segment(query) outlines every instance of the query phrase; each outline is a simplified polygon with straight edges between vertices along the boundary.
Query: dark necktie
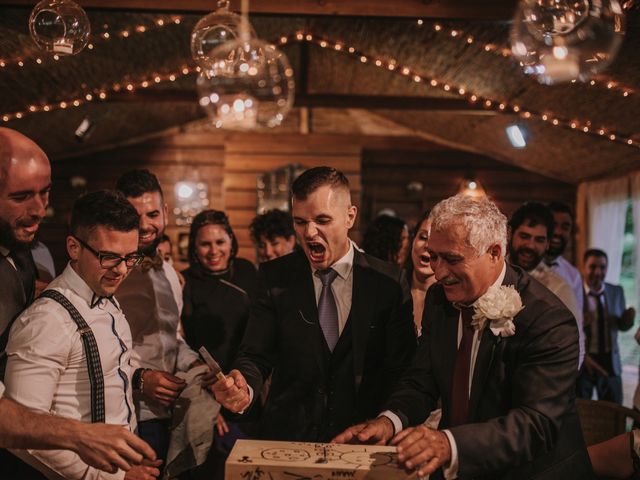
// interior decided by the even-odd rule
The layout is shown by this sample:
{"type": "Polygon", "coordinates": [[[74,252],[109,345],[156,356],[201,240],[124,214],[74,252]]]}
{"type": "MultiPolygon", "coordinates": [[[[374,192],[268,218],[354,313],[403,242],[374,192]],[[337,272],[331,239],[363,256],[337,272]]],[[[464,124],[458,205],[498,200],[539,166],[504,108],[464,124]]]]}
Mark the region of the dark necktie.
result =
{"type": "Polygon", "coordinates": [[[93,293],[90,305],[91,310],[97,306],[99,306],[102,301],[103,300],[107,300],[111,302],[116,308],[118,308],[114,300],[112,295],[110,296],[99,296],[94,293],[93,293]]]}
{"type": "Polygon", "coordinates": [[[24,291],[27,304],[32,301],[35,288],[35,281],[37,274],[34,262],[29,249],[25,248],[16,248],[10,252],[10,255],[13,260],[24,291]]]}
{"type": "Polygon", "coordinates": [[[339,336],[338,314],[337,307],[331,287],[331,285],[337,276],[337,272],[330,268],[325,270],[317,271],[316,274],[320,279],[322,283],[322,288],[318,304],[318,313],[319,321],[325,339],[330,351],[332,352],[338,340],[339,336]]]}
{"type": "Polygon", "coordinates": [[[597,306],[597,315],[598,337],[598,353],[603,354],[607,353],[606,348],[606,337],[605,339],[606,329],[604,307],[602,300],[603,293],[597,293],[590,290],[589,295],[595,298],[597,306]]]}
{"type": "Polygon", "coordinates": [[[474,310],[473,307],[464,307],[461,309],[462,319],[462,337],[458,349],[454,365],[451,398],[451,406],[450,427],[466,424],[468,420],[469,386],[469,378],[471,359],[471,353],[474,333],[474,329],[471,323],[474,310]]]}

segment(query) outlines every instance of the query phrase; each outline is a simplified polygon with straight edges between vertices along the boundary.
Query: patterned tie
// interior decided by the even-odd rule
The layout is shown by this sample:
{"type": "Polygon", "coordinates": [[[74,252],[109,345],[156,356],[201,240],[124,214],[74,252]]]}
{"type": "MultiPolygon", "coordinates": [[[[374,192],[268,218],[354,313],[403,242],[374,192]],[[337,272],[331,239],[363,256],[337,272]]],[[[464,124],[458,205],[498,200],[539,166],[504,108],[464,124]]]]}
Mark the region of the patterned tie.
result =
{"type": "Polygon", "coordinates": [[[469,378],[471,359],[471,354],[474,332],[473,326],[471,324],[474,311],[473,307],[461,307],[463,334],[458,349],[454,365],[452,387],[451,400],[452,406],[449,426],[453,427],[467,423],[468,419],[469,387],[469,378]]]}
{"type": "Polygon", "coordinates": [[[598,293],[593,291],[589,291],[589,295],[595,298],[597,305],[597,317],[598,339],[598,354],[606,354],[606,337],[605,339],[606,331],[606,322],[603,303],[602,299],[603,293],[598,293]]]}
{"type": "Polygon", "coordinates": [[[337,306],[335,300],[331,287],[331,285],[337,276],[337,272],[330,268],[325,270],[317,271],[316,274],[320,279],[322,283],[322,289],[318,304],[318,312],[319,322],[321,327],[327,344],[332,353],[339,338],[339,330],[337,306]]]}

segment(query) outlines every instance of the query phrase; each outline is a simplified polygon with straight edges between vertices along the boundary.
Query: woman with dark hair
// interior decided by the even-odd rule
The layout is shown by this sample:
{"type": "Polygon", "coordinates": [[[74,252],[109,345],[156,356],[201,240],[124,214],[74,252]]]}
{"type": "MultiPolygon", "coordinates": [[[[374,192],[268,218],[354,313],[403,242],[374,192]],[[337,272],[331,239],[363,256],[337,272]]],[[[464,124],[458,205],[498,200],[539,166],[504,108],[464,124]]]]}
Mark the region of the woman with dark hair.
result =
{"type": "Polygon", "coordinates": [[[369,226],[364,235],[362,247],[366,253],[383,260],[403,266],[407,259],[409,251],[409,232],[408,227],[403,219],[389,215],[379,215],[369,226]]]}
{"type": "Polygon", "coordinates": [[[182,318],[186,341],[195,351],[203,345],[220,364],[223,370],[229,369],[237,352],[249,315],[249,301],[257,287],[257,272],[252,263],[245,259],[237,258],[238,243],[225,213],[221,211],[207,210],[196,215],[190,228],[188,252],[190,267],[183,272],[186,282],[184,290],[184,306],[182,318]]]}
{"type": "Polygon", "coordinates": [[[427,249],[430,232],[431,223],[429,219],[430,212],[426,211],[417,223],[411,248],[411,254],[407,263],[407,277],[410,281],[413,306],[413,312],[414,324],[417,336],[420,337],[422,332],[422,322],[424,303],[427,291],[436,282],[435,275],[430,265],[430,259],[427,249]]]}
{"type": "MultiPolygon", "coordinates": [[[[237,258],[238,244],[225,212],[207,209],[195,216],[190,229],[188,252],[190,267],[183,272],[186,282],[183,292],[184,302],[182,321],[186,341],[196,351],[203,345],[219,363],[223,371],[228,371],[238,351],[249,316],[250,300],[257,290],[257,272],[252,263],[244,258],[237,258]]],[[[236,439],[247,437],[234,423],[226,422],[219,414],[217,424],[217,433],[214,437],[215,448],[211,449],[207,462],[194,472],[194,479],[213,474],[215,478],[223,472],[224,461],[236,439]]]]}

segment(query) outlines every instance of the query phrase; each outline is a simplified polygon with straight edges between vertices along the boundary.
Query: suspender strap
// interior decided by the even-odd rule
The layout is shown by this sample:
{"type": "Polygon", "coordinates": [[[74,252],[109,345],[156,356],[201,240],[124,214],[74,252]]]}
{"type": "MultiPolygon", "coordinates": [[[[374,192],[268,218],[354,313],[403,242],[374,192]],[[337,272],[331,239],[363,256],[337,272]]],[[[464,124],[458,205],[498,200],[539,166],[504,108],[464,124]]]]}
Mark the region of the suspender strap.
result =
{"type": "Polygon", "coordinates": [[[104,380],[98,347],[93,332],[82,316],[75,307],[64,295],[57,291],[53,290],[45,290],[40,296],[54,300],[64,307],[78,327],[78,331],[81,336],[83,344],[87,365],[91,389],[91,419],[92,423],[105,423],[105,409],[104,380]]]}

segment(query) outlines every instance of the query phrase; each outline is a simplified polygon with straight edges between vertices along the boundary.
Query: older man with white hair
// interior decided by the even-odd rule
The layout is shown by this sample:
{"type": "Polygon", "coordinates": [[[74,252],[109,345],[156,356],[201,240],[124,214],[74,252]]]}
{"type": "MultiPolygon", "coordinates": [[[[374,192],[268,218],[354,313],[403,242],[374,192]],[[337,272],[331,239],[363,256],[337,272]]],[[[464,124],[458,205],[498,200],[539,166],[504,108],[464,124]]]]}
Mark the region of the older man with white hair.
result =
{"type": "Polygon", "coordinates": [[[506,218],[490,200],[475,201],[459,195],[440,202],[431,212],[432,226],[428,249],[438,283],[429,290],[425,303],[423,321],[423,337],[412,366],[401,379],[386,404],[387,410],[374,420],[349,428],[333,440],[339,442],[391,443],[397,446],[401,464],[421,476],[436,472],[447,478],[535,479],[593,478],[574,404],[576,372],[579,350],[576,321],[560,300],[522,270],[505,264],[506,218]],[[421,425],[441,397],[443,413],[439,431],[421,425]]]}

